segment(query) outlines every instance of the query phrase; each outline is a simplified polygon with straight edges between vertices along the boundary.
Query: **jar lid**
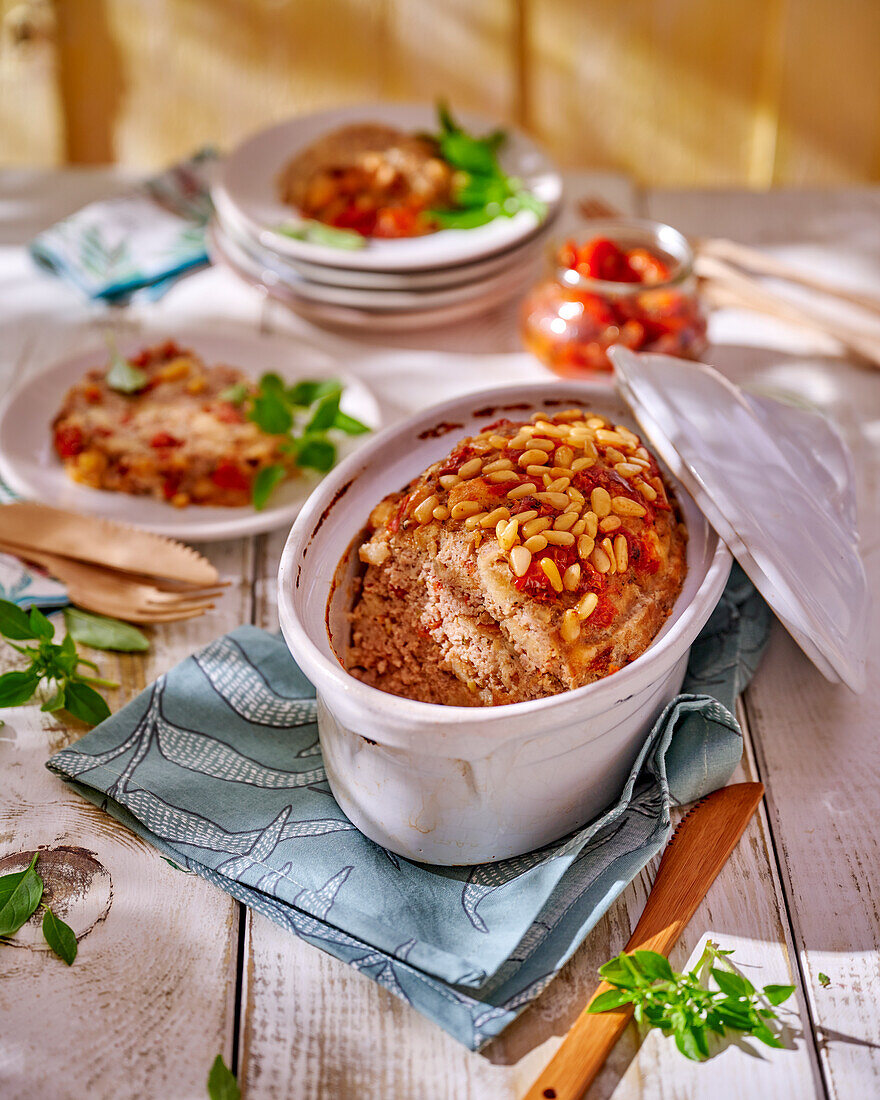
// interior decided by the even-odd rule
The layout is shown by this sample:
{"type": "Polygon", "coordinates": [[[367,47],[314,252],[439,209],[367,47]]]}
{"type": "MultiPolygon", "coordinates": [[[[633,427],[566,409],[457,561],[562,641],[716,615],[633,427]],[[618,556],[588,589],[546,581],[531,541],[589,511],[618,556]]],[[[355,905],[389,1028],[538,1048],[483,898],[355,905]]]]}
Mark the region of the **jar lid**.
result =
{"type": "Polygon", "coordinates": [[[864,691],[871,593],[858,551],[852,460],[844,443],[824,417],[765,398],[746,394],[712,367],[667,356],[637,353],[617,345],[609,350],[619,388],[652,446],[691,495],[798,645],[829,681],[842,682],[856,692],[864,691]]]}

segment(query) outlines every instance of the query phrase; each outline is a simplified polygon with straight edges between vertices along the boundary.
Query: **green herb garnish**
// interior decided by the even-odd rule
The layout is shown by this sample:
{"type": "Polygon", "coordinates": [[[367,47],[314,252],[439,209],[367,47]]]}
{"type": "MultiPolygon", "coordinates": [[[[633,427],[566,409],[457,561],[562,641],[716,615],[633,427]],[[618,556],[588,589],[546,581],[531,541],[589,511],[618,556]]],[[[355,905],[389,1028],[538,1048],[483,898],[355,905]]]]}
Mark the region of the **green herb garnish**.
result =
{"type": "Polygon", "coordinates": [[[819,972],[818,977],[819,982],[822,987],[827,988],[831,984],[831,980],[829,976],[823,972],[819,972]]]}
{"type": "Polygon", "coordinates": [[[782,1043],[767,1022],[778,1018],[773,1009],[791,996],[796,987],[788,985],[767,985],[759,993],[747,979],[735,971],[726,957],[733,952],[721,950],[709,940],[695,968],[686,973],[674,972],[665,956],[651,951],[636,951],[631,954],[621,954],[600,967],[599,974],[614,988],[598,996],[589,1006],[589,1013],[601,1013],[632,1003],[636,1021],[662,1030],[665,1035],[672,1035],[680,1052],[690,1059],[700,1062],[709,1057],[708,1033],[722,1036],[729,1030],[747,1034],[772,1047],[781,1047],[782,1043]],[[709,976],[715,981],[717,988],[708,988],[709,976]]]}
{"type": "MultiPolygon", "coordinates": [[[[279,441],[278,447],[289,459],[291,465],[326,472],[334,465],[337,456],[336,445],[327,434],[335,431],[354,436],[369,431],[368,427],[339,409],[343,388],[338,380],[304,380],[289,387],[277,373],[265,373],[260,379],[255,389],[231,387],[220,396],[242,408],[247,418],[269,435],[285,437],[279,441]]],[[[289,467],[277,462],[259,470],[253,482],[252,499],[256,511],[264,509],[272,492],[284,478],[289,467]]]]}
{"type": "Polygon", "coordinates": [[[106,340],[110,354],[110,366],[105,375],[105,381],[110,388],[118,392],[130,395],[138,392],[144,388],[149,381],[148,375],[142,370],[132,364],[120,354],[113,335],[108,334],[106,340]]]}
{"type": "Polygon", "coordinates": [[[454,121],[447,106],[442,103],[438,105],[439,133],[431,136],[438,146],[441,156],[455,171],[452,189],[452,209],[433,209],[429,215],[442,228],[469,229],[488,223],[501,216],[511,217],[523,210],[532,210],[540,220],[546,215],[546,206],[524,187],[522,180],[507,175],[500,166],[497,153],[506,140],[506,133],[500,129],[481,139],[469,134],[454,121]]]}
{"type": "Polygon", "coordinates": [[[109,717],[110,711],[106,702],[93,686],[113,688],[119,685],[110,681],[82,674],[79,669],[82,665],[97,670],[97,665],[78,655],[73,637],[68,632],[61,644],[53,644],[54,626],[39,609],[32,607],[28,613],[10,601],[0,600],[0,633],[10,646],[30,660],[27,668],[0,675],[0,707],[11,707],[23,705],[31,700],[42,684],[46,684],[50,692],[40,709],[50,712],[65,709],[73,716],[93,725],[109,717]],[[36,644],[18,645],[20,641],[36,644]]]}
{"type": "Polygon", "coordinates": [[[13,936],[30,918],[42,904],[44,911],[42,930],[47,943],[56,955],[70,966],[77,955],[77,941],[73,930],[52,911],[42,900],[44,888],[43,880],[36,869],[39,852],[35,852],[29,866],[23,871],[11,873],[0,877],[0,936],[13,936]]]}
{"type": "Polygon", "coordinates": [[[209,1100],[240,1100],[241,1094],[239,1086],[234,1076],[223,1060],[222,1055],[218,1054],[210,1070],[207,1084],[209,1100]]]}
{"type": "Polygon", "coordinates": [[[337,228],[315,220],[304,220],[297,223],[283,223],[274,227],[275,233],[312,244],[333,248],[348,250],[356,250],[364,248],[367,242],[364,236],[352,230],[337,228]]]}
{"type": "Polygon", "coordinates": [[[149,650],[149,640],[141,631],[132,625],[120,620],[88,612],[70,605],[63,612],[68,633],[75,641],[96,649],[123,652],[142,652],[149,650]]]}

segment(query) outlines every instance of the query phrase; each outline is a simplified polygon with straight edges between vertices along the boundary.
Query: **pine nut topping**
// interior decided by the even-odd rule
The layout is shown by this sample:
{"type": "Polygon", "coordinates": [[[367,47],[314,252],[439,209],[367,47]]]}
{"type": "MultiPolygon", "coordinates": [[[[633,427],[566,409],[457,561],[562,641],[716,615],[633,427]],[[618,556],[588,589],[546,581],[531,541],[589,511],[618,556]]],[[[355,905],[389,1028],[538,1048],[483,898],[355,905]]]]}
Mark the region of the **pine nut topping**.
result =
{"type": "Polygon", "coordinates": [[[595,487],[591,493],[591,503],[592,511],[600,518],[607,516],[611,510],[611,498],[609,493],[603,487],[595,487]]]}
{"type": "Polygon", "coordinates": [[[657,498],[657,493],[655,489],[642,480],[635,483],[635,485],[639,492],[649,501],[655,501],[657,498]]]}
{"type": "Polygon", "coordinates": [[[524,576],[531,564],[532,556],[530,551],[525,545],[519,545],[512,548],[510,552],[510,562],[512,570],[515,576],[520,577],[524,576]]]}
{"type": "Polygon", "coordinates": [[[513,462],[509,459],[505,458],[501,458],[486,464],[483,468],[484,475],[501,470],[513,470],[513,462]]]}
{"type": "Polygon", "coordinates": [[[566,490],[566,494],[571,501],[583,504],[585,500],[584,496],[578,489],[573,486],[569,486],[566,490]]]}
{"type": "Polygon", "coordinates": [[[506,520],[510,518],[510,513],[508,509],[504,507],[500,507],[495,509],[483,517],[480,521],[480,526],[487,529],[495,527],[499,520],[503,519],[506,520]]]}
{"type": "Polygon", "coordinates": [[[530,441],[530,447],[540,449],[548,454],[554,451],[555,445],[551,440],[534,437],[530,441]]]}
{"type": "Polygon", "coordinates": [[[588,511],[584,514],[585,528],[585,533],[594,539],[598,530],[598,518],[594,511],[588,511]]]}
{"type": "Polygon", "coordinates": [[[601,547],[608,558],[610,566],[610,573],[616,573],[616,559],[613,545],[610,538],[608,536],[602,540],[601,547]]]}
{"type": "Polygon", "coordinates": [[[568,532],[564,531],[550,530],[545,530],[544,536],[549,544],[561,546],[572,546],[575,541],[574,536],[568,532]]]}
{"type": "Polygon", "coordinates": [[[604,533],[609,533],[616,530],[620,527],[622,522],[619,516],[611,515],[602,519],[599,523],[599,530],[604,533]]]}
{"type": "Polygon", "coordinates": [[[520,523],[525,523],[532,519],[536,518],[539,513],[535,510],[529,510],[519,513],[512,517],[515,522],[520,523]]]}
{"type": "Polygon", "coordinates": [[[528,476],[546,478],[550,471],[546,466],[536,465],[528,465],[525,471],[528,476]]]}
{"type": "Polygon", "coordinates": [[[516,522],[512,520],[505,524],[504,521],[500,521],[496,530],[496,537],[502,550],[509,551],[513,548],[518,536],[518,528],[516,522]]]}
{"type": "Polygon", "coordinates": [[[582,519],[577,519],[571,530],[572,534],[578,537],[584,534],[585,526],[585,521],[582,519]]]}
{"type": "Polygon", "coordinates": [[[487,481],[494,483],[500,483],[518,480],[518,476],[513,470],[498,470],[487,475],[487,481]]]}
{"type": "Polygon", "coordinates": [[[468,530],[475,530],[480,524],[487,514],[486,512],[482,511],[465,519],[465,528],[468,530]]]}
{"type": "Polygon", "coordinates": [[[596,441],[601,444],[610,445],[626,445],[625,438],[615,431],[601,429],[596,430],[596,441]]]}
{"type": "Polygon", "coordinates": [[[625,462],[625,455],[617,449],[609,446],[606,450],[605,455],[606,460],[614,464],[625,462]]]}
{"type": "Polygon", "coordinates": [[[529,521],[524,524],[522,528],[523,535],[527,538],[544,531],[551,526],[551,520],[546,517],[540,517],[529,521]]]}
{"type": "Polygon", "coordinates": [[[460,483],[461,479],[458,475],[452,474],[446,474],[440,476],[438,480],[441,487],[448,490],[460,483]]]}
{"type": "Polygon", "coordinates": [[[563,616],[560,632],[563,639],[566,643],[570,644],[576,641],[580,634],[580,623],[576,612],[572,609],[568,609],[563,616]]]}
{"type": "Polygon", "coordinates": [[[452,520],[462,520],[480,513],[483,510],[478,502],[471,500],[464,500],[454,504],[450,512],[452,520]]]}
{"type": "Polygon", "coordinates": [[[432,515],[435,520],[443,521],[449,518],[449,509],[445,506],[439,505],[433,509],[432,515]]]}
{"type": "Polygon", "coordinates": [[[557,448],[554,455],[555,462],[560,466],[568,468],[574,459],[574,451],[570,446],[564,445],[557,448]]]}
{"type": "Polygon", "coordinates": [[[439,503],[439,498],[435,495],[431,495],[419,504],[413,511],[413,515],[419,524],[427,524],[432,518],[433,510],[439,503]]]}
{"type": "Polygon", "coordinates": [[[548,461],[549,457],[546,452],[540,449],[529,449],[524,452],[517,460],[518,465],[524,468],[531,465],[545,465],[548,461]]]}
{"type": "Polygon", "coordinates": [[[568,498],[564,493],[550,492],[541,492],[535,494],[536,499],[555,508],[562,510],[566,507],[569,502],[568,498]]]}
{"type": "Polygon", "coordinates": [[[571,468],[575,473],[594,465],[596,461],[595,457],[591,456],[586,456],[575,459],[571,464],[571,468]]]}
{"type": "Polygon", "coordinates": [[[570,481],[574,476],[574,471],[567,467],[559,466],[555,466],[551,468],[550,472],[554,478],[566,478],[570,481]]]}
{"type": "Polygon", "coordinates": [[[587,426],[595,430],[604,428],[606,423],[604,419],[598,416],[594,416],[587,419],[586,422],[587,426]]]}
{"type": "Polygon", "coordinates": [[[552,438],[564,438],[568,433],[568,429],[548,422],[544,420],[540,420],[535,423],[535,430],[542,435],[546,435],[552,438]]]}
{"type": "Polygon", "coordinates": [[[547,540],[543,535],[539,534],[526,539],[523,545],[533,554],[545,549],[547,545],[547,540]]]}
{"type": "Polygon", "coordinates": [[[539,565],[555,591],[560,594],[563,590],[563,583],[558,568],[553,560],[548,557],[540,559],[539,565]]]}
{"type": "Polygon", "coordinates": [[[576,606],[577,615],[580,620],[584,620],[590,616],[596,608],[598,604],[598,597],[596,593],[592,592],[588,592],[582,598],[576,606]]]}
{"type": "Polygon", "coordinates": [[[556,518],[553,524],[554,529],[560,531],[570,531],[578,519],[578,512],[565,512],[556,518]]]}
{"type": "Polygon", "coordinates": [[[568,591],[575,591],[580,581],[581,573],[581,567],[579,563],[574,563],[568,567],[563,575],[563,582],[564,588],[568,591]]]}
{"type": "Polygon", "coordinates": [[[481,471],[483,463],[482,459],[478,458],[473,458],[462,465],[459,470],[459,476],[464,480],[468,480],[474,477],[481,471]]]}
{"type": "Polygon", "coordinates": [[[646,514],[646,508],[636,501],[624,496],[615,496],[611,501],[611,507],[616,514],[623,515],[641,517],[646,514]]]}
{"type": "Polygon", "coordinates": [[[599,573],[604,574],[610,570],[611,565],[610,560],[602,548],[595,547],[590,556],[590,560],[593,566],[599,573]]]}
{"type": "Polygon", "coordinates": [[[567,477],[560,477],[550,482],[547,487],[547,492],[561,492],[568,488],[570,482],[567,477]]]}
{"type": "Polygon", "coordinates": [[[593,552],[594,546],[594,539],[586,534],[581,534],[578,538],[578,555],[583,560],[587,560],[593,552]]]}
{"type": "Polygon", "coordinates": [[[628,544],[626,538],[622,535],[618,535],[615,539],[614,546],[615,558],[618,572],[623,573],[627,571],[628,567],[628,544]]]}
{"type": "Polygon", "coordinates": [[[517,500],[530,495],[536,492],[537,486],[532,483],[524,483],[508,491],[507,497],[512,500],[517,500]]]}
{"type": "Polygon", "coordinates": [[[495,434],[489,435],[488,441],[494,448],[503,449],[508,445],[508,438],[495,434]]]}
{"type": "Polygon", "coordinates": [[[637,464],[621,461],[615,464],[614,469],[619,475],[626,478],[630,478],[640,473],[642,468],[637,464]]]}

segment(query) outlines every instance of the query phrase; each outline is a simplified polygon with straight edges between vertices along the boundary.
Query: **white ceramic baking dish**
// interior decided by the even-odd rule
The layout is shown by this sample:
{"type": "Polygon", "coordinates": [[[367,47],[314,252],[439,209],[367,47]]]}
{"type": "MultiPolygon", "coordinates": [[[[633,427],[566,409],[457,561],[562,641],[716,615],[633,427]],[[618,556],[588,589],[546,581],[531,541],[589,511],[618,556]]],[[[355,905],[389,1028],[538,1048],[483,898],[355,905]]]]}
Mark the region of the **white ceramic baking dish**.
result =
{"type": "MultiPolygon", "coordinates": [[[[672,614],[645,654],[615,674],[585,687],[543,699],[488,708],[445,707],[396,697],[361,683],[345,671],[337,656],[347,645],[348,582],[334,578],[338,565],[365,524],[372,507],[446,453],[455,442],[502,416],[527,419],[533,411],[583,406],[639,430],[622,401],[609,384],[552,381],[488,390],[450,400],[379,434],[331,472],[311,496],[291,529],[280,563],[278,599],[282,631],[293,656],[317,689],[320,741],[330,786],[341,808],[361,831],[382,846],[413,860],[447,865],[493,861],[530,851],[554,840],[592,819],[617,797],[659,710],[681,689],[690,646],[722,596],[732,558],[684,489],[674,486],[689,529],[687,578],[672,614]]],[[[357,559],[350,553],[350,576],[357,559]]]]}

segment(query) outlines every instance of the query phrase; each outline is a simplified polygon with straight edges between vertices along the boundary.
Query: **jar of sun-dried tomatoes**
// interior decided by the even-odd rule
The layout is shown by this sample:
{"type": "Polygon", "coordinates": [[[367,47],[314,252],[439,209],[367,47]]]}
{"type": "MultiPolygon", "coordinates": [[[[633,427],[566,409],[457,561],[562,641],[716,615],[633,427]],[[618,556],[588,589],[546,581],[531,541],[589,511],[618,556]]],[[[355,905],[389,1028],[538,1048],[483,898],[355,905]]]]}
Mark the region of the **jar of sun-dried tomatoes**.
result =
{"type": "Polygon", "coordinates": [[[558,374],[572,377],[612,368],[606,350],[614,344],[691,359],[699,358],[706,349],[706,320],[697,294],[692,251],[686,239],[673,227],[649,220],[591,222],[591,237],[582,245],[571,239],[553,249],[549,273],[534,286],[522,304],[520,318],[522,339],[527,349],[558,374]]]}

